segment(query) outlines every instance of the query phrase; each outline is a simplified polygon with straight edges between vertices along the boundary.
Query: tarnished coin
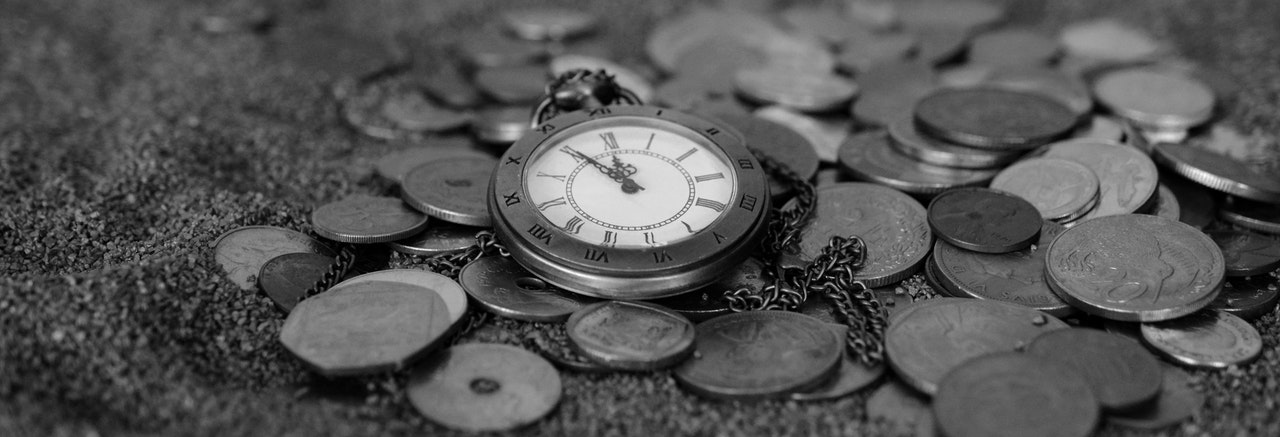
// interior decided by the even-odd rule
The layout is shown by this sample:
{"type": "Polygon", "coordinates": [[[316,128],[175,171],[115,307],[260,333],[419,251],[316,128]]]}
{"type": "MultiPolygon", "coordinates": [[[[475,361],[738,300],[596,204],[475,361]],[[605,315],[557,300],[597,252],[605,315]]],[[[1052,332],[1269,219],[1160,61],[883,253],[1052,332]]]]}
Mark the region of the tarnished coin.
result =
{"type": "Polygon", "coordinates": [[[842,183],[818,189],[816,193],[819,200],[812,211],[809,224],[800,232],[799,253],[784,255],[784,264],[803,265],[819,255],[834,236],[846,237],[859,236],[866,245],[866,257],[861,268],[855,271],[853,279],[864,283],[869,287],[879,287],[898,282],[914,273],[929,251],[932,243],[932,233],[928,225],[924,208],[915,200],[903,193],[886,187],[864,183],[842,183]]]}
{"type": "Polygon", "coordinates": [[[460,225],[439,221],[433,221],[425,230],[411,237],[389,243],[390,248],[398,252],[411,255],[431,256],[462,251],[476,244],[476,234],[484,228],[480,228],[460,225]]]}
{"type": "Polygon", "coordinates": [[[805,138],[813,147],[821,161],[830,162],[835,162],[837,158],[837,151],[848,136],[850,127],[847,121],[840,119],[811,117],[780,106],[766,106],[756,110],[753,114],[757,117],[772,121],[791,128],[805,138]]]}
{"type": "Polygon", "coordinates": [[[496,159],[459,157],[438,160],[426,163],[410,171],[404,178],[401,189],[401,194],[405,202],[416,209],[436,218],[449,222],[464,225],[485,227],[491,225],[491,220],[486,203],[489,180],[496,165],[496,159]]]}
{"type": "Polygon", "coordinates": [[[510,258],[492,256],[479,258],[467,264],[459,273],[458,281],[464,290],[482,307],[495,314],[513,319],[538,322],[558,322],[566,320],[569,316],[595,300],[574,294],[561,291],[530,273],[510,258]]]}
{"type": "Polygon", "coordinates": [[[362,375],[398,370],[436,345],[452,325],[444,302],[439,295],[421,287],[402,283],[370,281],[348,286],[312,297],[299,303],[289,315],[280,331],[280,341],[287,349],[315,371],[327,377],[362,375]]]}
{"type": "Polygon", "coordinates": [[[1140,345],[1124,337],[1098,330],[1081,328],[1053,331],[1039,336],[1029,345],[1026,352],[1070,367],[1087,381],[1101,406],[1108,411],[1128,411],[1144,405],[1157,396],[1160,391],[1162,378],[1158,359],[1140,345]]]}
{"type": "Polygon", "coordinates": [[[1005,165],[1019,159],[1021,153],[1003,153],[955,145],[923,136],[918,130],[912,117],[906,114],[888,125],[888,130],[895,150],[925,163],[947,167],[973,169],[988,169],[1005,165]]]}
{"type": "Polygon", "coordinates": [[[1054,143],[1045,148],[1043,157],[1064,159],[1077,162],[1089,168],[1100,181],[1098,205],[1079,220],[1087,220],[1095,218],[1136,212],[1155,194],[1159,178],[1155,165],[1147,155],[1137,149],[1094,139],[1077,139],[1054,143]]]}
{"type": "Polygon", "coordinates": [[[454,346],[434,356],[412,375],[405,391],[410,402],[422,415],[435,422],[450,428],[471,432],[508,430],[532,423],[551,412],[559,402],[562,394],[561,380],[554,367],[533,353],[509,345],[476,343],[454,346]]]}
{"type": "Polygon", "coordinates": [[[277,307],[287,313],[291,311],[301,299],[305,297],[306,291],[318,282],[334,263],[334,257],[312,253],[289,253],[272,258],[263,265],[257,279],[259,287],[270,297],[277,307]]]}
{"type": "Polygon", "coordinates": [[[942,297],[916,302],[904,309],[891,319],[885,334],[885,347],[891,368],[912,387],[926,394],[937,393],[939,383],[948,372],[970,359],[993,352],[1012,351],[1027,344],[1044,332],[1068,328],[1067,324],[1058,319],[1027,307],[996,301],[942,297]]]}
{"type": "Polygon", "coordinates": [[[1091,202],[1099,196],[1099,180],[1089,168],[1077,162],[1063,159],[1049,158],[1033,158],[1018,162],[1002,170],[992,181],[991,188],[1001,190],[1018,196],[1033,204],[1045,220],[1065,220],[1083,215],[1091,202]]]}
{"type": "Polygon", "coordinates": [[[1001,150],[1024,150],[1045,144],[1067,133],[1076,125],[1077,117],[1070,109],[1057,101],[1037,94],[996,88],[950,88],[936,91],[918,102],[915,107],[914,116],[919,128],[926,134],[960,144],[979,148],[1001,150]]]}
{"type": "MultiPolygon", "coordinates": [[[[810,180],[817,171],[819,166],[819,158],[813,145],[803,136],[788,126],[766,119],[745,114],[716,113],[711,116],[723,122],[739,131],[745,139],[747,146],[780,162],[803,179],[810,180]]],[[[789,194],[790,186],[770,175],[770,190],[774,197],[789,194]]]]}
{"type": "Polygon", "coordinates": [[[931,437],[936,435],[933,418],[928,399],[897,380],[891,380],[880,386],[867,400],[866,411],[868,418],[883,420],[892,425],[895,432],[916,437],[931,437]]]}
{"type": "Polygon", "coordinates": [[[1215,102],[1212,90],[1198,81],[1184,75],[1146,68],[1136,68],[1108,72],[1094,82],[1094,94],[1100,102],[1114,113],[1141,126],[1159,129],[1185,129],[1205,122],[1212,116],[1215,102]]]}
{"type": "Polygon", "coordinates": [[[1112,19],[1100,19],[1071,24],[1062,30],[1059,41],[1067,52],[1078,57],[1117,63],[1137,61],[1151,58],[1163,52],[1165,48],[1145,31],[1112,19]]]}
{"type": "Polygon", "coordinates": [[[1274,204],[1280,202],[1280,180],[1269,166],[1255,166],[1223,154],[1190,145],[1161,143],[1155,145],[1153,155],[1156,162],[1191,180],[1215,190],[1250,199],[1274,204]]]}
{"type": "Polygon", "coordinates": [[[775,104],[806,112],[826,112],[846,105],[857,93],[857,85],[830,72],[805,72],[783,67],[765,67],[738,71],[734,76],[735,86],[739,94],[748,99],[764,104],[775,104]]]}
{"type": "Polygon", "coordinates": [[[1205,402],[1205,396],[1191,387],[1189,374],[1174,365],[1160,363],[1162,381],[1161,390],[1154,402],[1135,411],[1127,411],[1121,414],[1109,414],[1106,419],[1108,423],[1128,428],[1155,430],[1177,424],[1197,414],[1205,402]]]}
{"type": "Polygon", "coordinates": [[[1269,273],[1280,267],[1280,243],[1277,239],[1249,232],[1232,229],[1205,231],[1220,248],[1225,261],[1225,275],[1235,277],[1250,276],[1269,273]]]}
{"type": "Polygon", "coordinates": [[[331,288],[330,293],[352,286],[370,282],[388,282],[404,284],[430,291],[439,296],[443,300],[451,324],[457,323],[466,313],[468,306],[467,296],[461,286],[455,281],[445,276],[425,270],[409,269],[389,269],[364,274],[349,278],[331,288]]]}
{"type": "Polygon", "coordinates": [[[613,76],[618,85],[634,93],[644,102],[648,103],[655,97],[655,91],[653,85],[644,76],[630,68],[625,67],[607,59],[591,56],[572,54],[555,56],[549,63],[551,74],[556,77],[570,70],[583,69],[594,71],[603,69],[609,74],[613,76]]]}
{"type": "Polygon", "coordinates": [[[695,322],[701,322],[716,317],[725,315],[732,312],[725,297],[728,292],[743,288],[756,292],[761,290],[767,285],[763,270],[765,265],[755,258],[750,258],[735,268],[725,276],[710,285],[683,294],[648,301],[676,312],[695,322]]]}
{"type": "Polygon", "coordinates": [[[923,163],[896,151],[886,133],[873,131],[850,136],[839,149],[839,163],[843,171],[855,179],[880,184],[913,194],[932,195],[954,188],[960,187],[986,185],[997,174],[997,170],[980,170],[952,168],[923,163]]]}
{"type": "Polygon", "coordinates": [[[1177,221],[1180,220],[1181,208],[1180,204],[1177,198],[1173,193],[1165,184],[1161,183],[1158,187],[1156,194],[1149,202],[1151,205],[1146,213],[1177,221]]]}
{"type": "Polygon", "coordinates": [[[391,153],[380,158],[374,163],[374,169],[381,176],[397,183],[401,182],[408,171],[418,166],[434,160],[455,157],[491,157],[478,149],[474,148],[470,140],[466,139],[448,139],[435,141],[424,147],[414,147],[391,153]]]}
{"type": "Polygon", "coordinates": [[[524,65],[532,64],[546,57],[547,53],[544,45],[535,42],[515,39],[508,37],[500,32],[495,32],[490,29],[478,28],[473,31],[459,36],[457,40],[457,52],[460,57],[473,68],[524,65]]]}
{"type": "Polygon", "coordinates": [[[1059,296],[1079,309],[1097,316],[1114,320],[1150,322],[1173,319],[1192,313],[1208,305],[1219,294],[1224,278],[1224,260],[1221,252],[1209,237],[1188,225],[1156,216],[1128,214],[1098,218],[1083,222],[1063,233],[1048,246],[1046,262],[1047,268],[1046,278],[1050,286],[1059,296]]]}
{"type": "Polygon", "coordinates": [[[1143,340],[1155,351],[1176,362],[1192,367],[1221,368],[1248,363],[1259,356],[1263,345],[1261,336],[1253,326],[1239,317],[1222,311],[1207,310],[1186,317],[1157,323],[1144,323],[1141,328],[1143,340]]]}
{"type": "Polygon", "coordinates": [[[1062,226],[1049,222],[1044,222],[1037,244],[1025,249],[1002,254],[986,254],[960,249],[944,241],[936,241],[932,259],[936,266],[937,279],[945,289],[951,290],[954,297],[967,297],[997,300],[1021,305],[1038,310],[1057,317],[1065,317],[1075,313],[1075,309],[1052,292],[1045,280],[1045,248],[1056,236],[1065,230],[1062,226]]]}
{"type": "Polygon", "coordinates": [[[620,370],[645,371],[665,368],[685,360],[693,351],[695,333],[693,323],[678,313],[651,303],[619,301],[606,301],[588,305],[573,313],[566,323],[566,330],[571,343],[580,354],[607,367],[620,370]]]}
{"type": "Polygon", "coordinates": [[[1087,381],[1072,369],[1050,360],[1013,352],[1004,352],[976,358],[958,367],[943,379],[934,398],[933,409],[937,426],[945,435],[953,437],[1036,436],[1087,436],[1092,434],[1100,419],[1099,404],[1087,381]]]}
{"type": "Polygon", "coordinates": [[[544,65],[519,65],[515,66],[485,67],[475,73],[473,80],[476,86],[481,92],[499,102],[509,104],[516,104],[536,102],[543,94],[549,77],[547,69],[544,65]]]}
{"type": "Polygon", "coordinates": [[[217,238],[213,244],[214,259],[221,267],[231,281],[243,290],[252,290],[258,282],[257,276],[266,262],[278,256],[291,253],[313,253],[323,255],[331,259],[337,254],[323,243],[300,232],[272,226],[245,226],[228,231],[217,238]]]}
{"type": "Polygon", "coordinates": [[[470,129],[477,139],[483,142],[493,144],[510,144],[520,139],[524,134],[530,130],[529,122],[531,117],[531,113],[529,108],[517,106],[500,106],[481,110],[477,113],[470,129]]]}
{"type": "Polygon", "coordinates": [[[412,209],[399,199],[393,198],[356,195],[316,208],[311,215],[311,221],[317,234],[323,237],[340,242],[362,244],[388,242],[415,235],[427,226],[427,216],[412,209]]]}
{"type": "Polygon", "coordinates": [[[1060,51],[1058,42],[1049,37],[1029,29],[1007,28],[981,34],[972,39],[968,53],[969,62],[988,65],[1005,66],[1046,65],[1056,58],[1060,51]]]}
{"type": "Polygon", "coordinates": [[[911,116],[916,102],[933,92],[938,86],[938,80],[931,66],[921,62],[889,62],[875,65],[858,76],[859,83],[863,91],[853,104],[851,110],[855,119],[865,124],[886,126],[904,116],[911,116]]]}
{"type": "MultiPolygon", "coordinates": [[[[817,401],[838,399],[858,391],[877,381],[883,376],[885,369],[883,363],[872,366],[868,366],[860,362],[851,353],[846,350],[836,375],[813,390],[795,393],[791,394],[791,399],[799,401],[817,401]]],[[[835,325],[840,328],[836,334],[840,338],[844,338],[847,327],[843,325],[835,325]]]]}
{"type": "Polygon", "coordinates": [[[1225,221],[1241,227],[1269,234],[1280,234],[1280,205],[1264,203],[1236,197],[1228,197],[1223,208],[1218,211],[1218,217],[1225,221]]]}
{"type": "Polygon", "coordinates": [[[702,396],[726,399],[753,399],[781,397],[819,385],[837,371],[845,346],[822,321],[801,314],[778,311],[753,311],[732,314],[703,322],[696,327],[695,354],[675,369],[674,377],[686,388],[702,396]]]}
{"type": "Polygon", "coordinates": [[[960,188],[941,193],[932,200],[928,208],[928,221],[933,232],[938,238],[961,248],[977,252],[998,254],[1012,252],[1029,247],[1038,237],[1043,220],[1034,205],[1019,197],[1002,191],[985,188],[960,188]]]}
{"type": "Polygon", "coordinates": [[[520,38],[533,41],[559,41],[581,36],[592,31],[596,26],[599,20],[597,16],[579,9],[556,7],[542,6],[538,7],[521,8],[501,11],[500,17],[508,32],[520,38]]]}
{"type": "Polygon", "coordinates": [[[1235,315],[1245,320],[1254,320],[1271,313],[1275,309],[1280,298],[1280,291],[1274,279],[1266,274],[1252,277],[1228,279],[1218,298],[1208,307],[1235,315]]]}

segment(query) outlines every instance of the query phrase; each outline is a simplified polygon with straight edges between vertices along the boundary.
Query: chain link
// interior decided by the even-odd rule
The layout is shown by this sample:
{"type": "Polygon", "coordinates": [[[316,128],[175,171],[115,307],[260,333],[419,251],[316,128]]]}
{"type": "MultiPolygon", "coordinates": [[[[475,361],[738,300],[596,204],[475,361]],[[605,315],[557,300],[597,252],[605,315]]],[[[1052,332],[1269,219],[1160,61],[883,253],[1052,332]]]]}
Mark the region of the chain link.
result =
{"type": "Polygon", "coordinates": [[[431,271],[448,277],[456,281],[463,267],[479,258],[496,254],[505,257],[510,256],[506,248],[496,238],[492,231],[484,230],[476,233],[475,238],[476,244],[462,251],[431,256],[426,259],[426,266],[431,271]]]}

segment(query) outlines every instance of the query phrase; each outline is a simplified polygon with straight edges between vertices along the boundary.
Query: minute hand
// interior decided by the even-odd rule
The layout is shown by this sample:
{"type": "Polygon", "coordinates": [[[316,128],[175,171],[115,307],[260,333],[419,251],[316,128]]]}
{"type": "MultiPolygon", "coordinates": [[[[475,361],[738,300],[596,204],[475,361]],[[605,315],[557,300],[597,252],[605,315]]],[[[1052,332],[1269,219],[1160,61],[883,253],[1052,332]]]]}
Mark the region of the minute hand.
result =
{"type": "Polygon", "coordinates": [[[614,166],[609,167],[578,151],[572,149],[572,153],[585,160],[606,176],[622,184],[621,188],[624,193],[631,194],[645,189],[629,177],[636,172],[635,166],[623,163],[614,155],[614,166]]]}

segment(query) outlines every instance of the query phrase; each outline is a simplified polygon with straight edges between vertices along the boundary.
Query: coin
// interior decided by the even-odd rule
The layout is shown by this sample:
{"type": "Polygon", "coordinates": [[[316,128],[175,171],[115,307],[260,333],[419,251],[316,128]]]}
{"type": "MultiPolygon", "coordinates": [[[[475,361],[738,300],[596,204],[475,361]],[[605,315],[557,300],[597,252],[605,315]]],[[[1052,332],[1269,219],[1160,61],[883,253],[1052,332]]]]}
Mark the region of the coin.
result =
{"type": "Polygon", "coordinates": [[[1091,390],[1088,382],[1072,369],[1051,360],[1013,352],[1004,352],[976,358],[958,367],[943,379],[934,398],[933,409],[937,426],[945,435],[953,437],[984,436],[1090,436],[1100,420],[1098,400],[1091,390]]]}
{"type": "Polygon", "coordinates": [[[1174,174],[1165,174],[1160,176],[1160,185],[1167,187],[1177,200],[1178,210],[1178,220],[1197,228],[1202,229],[1211,224],[1219,213],[1217,197],[1211,191],[1201,185],[1194,183],[1174,174]]]}
{"type": "Polygon", "coordinates": [[[414,235],[424,229],[427,224],[427,217],[404,204],[400,199],[357,195],[323,205],[312,212],[311,221],[317,234],[323,237],[340,242],[362,244],[388,242],[414,235]]]}
{"type": "Polygon", "coordinates": [[[531,129],[529,125],[531,114],[528,108],[516,106],[500,106],[480,110],[471,126],[473,135],[482,142],[493,144],[509,144],[518,140],[531,129]]]}
{"type": "Polygon", "coordinates": [[[788,31],[821,40],[825,43],[834,45],[850,37],[870,34],[869,30],[844,16],[838,8],[827,5],[790,5],[777,14],[780,21],[788,31]]]}
{"type": "Polygon", "coordinates": [[[791,128],[805,138],[814,148],[820,160],[826,162],[835,162],[837,158],[837,151],[841,144],[849,135],[849,124],[842,119],[813,117],[779,106],[766,106],[755,110],[753,114],[757,117],[772,121],[791,128]]]}
{"type": "Polygon", "coordinates": [[[583,10],[568,8],[544,6],[504,10],[500,13],[500,17],[508,32],[522,39],[534,41],[559,41],[581,36],[590,32],[595,28],[599,20],[597,16],[583,10]]]}
{"type": "Polygon", "coordinates": [[[1046,262],[1047,268],[1046,278],[1051,288],[1063,299],[1085,312],[1113,320],[1150,322],[1173,319],[1192,313],[1211,303],[1223,284],[1224,262],[1221,252],[1209,237],[1185,224],[1155,216],[1129,214],[1099,218],[1083,222],[1063,233],[1048,246],[1046,262]]]}
{"type": "Polygon", "coordinates": [[[1027,348],[1026,352],[1070,367],[1087,381],[1101,406],[1108,411],[1128,411],[1142,406],[1159,395],[1162,379],[1160,366],[1157,359],[1140,345],[1118,335],[1091,329],[1064,329],[1043,334],[1035,339],[1027,348]]]}
{"type": "Polygon", "coordinates": [[[1025,249],[1003,254],[986,254],[963,250],[943,241],[936,241],[932,259],[936,267],[937,281],[955,297],[966,297],[998,300],[1021,305],[1038,310],[1057,317],[1065,317],[1075,313],[1075,309],[1053,293],[1044,279],[1045,267],[1045,248],[1056,236],[1065,230],[1062,226],[1049,222],[1044,222],[1037,244],[1025,249]]]}
{"type": "Polygon", "coordinates": [[[725,276],[710,285],[683,294],[647,301],[672,310],[695,322],[700,322],[731,313],[731,309],[725,297],[729,292],[744,288],[753,292],[759,292],[767,285],[763,270],[765,264],[754,258],[749,258],[725,276]]]}
{"type": "Polygon", "coordinates": [[[1178,200],[1171,190],[1164,184],[1160,182],[1156,195],[1152,197],[1153,204],[1147,213],[1173,220],[1180,220],[1181,208],[1178,200]]]}
{"type": "Polygon", "coordinates": [[[890,144],[890,140],[885,132],[872,131],[853,135],[840,146],[839,153],[839,162],[842,170],[855,179],[881,184],[909,193],[925,195],[933,195],[953,188],[969,186],[985,185],[997,174],[997,170],[981,170],[950,168],[923,163],[896,151],[890,144]]]}
{"type": "Polygon", "coordinates": [[[547,68],[542,65],[518,65],[512,66],[487,67],[479,69],[475,74],[473,80],[477,88],[486,95],[499,102],[507,104],[528,104],[536,101],[543,96],[546,85],[549,78],[547,68]]]}
{"type": "Polygon", "coordinates": [[[410,269],[388,269],[359,275],[347,279],[331,288],[329,293],[349,287],[369,282],[386,282],[404,284],[430,291],[439,296],[443,301],[448,314],[448,319],[451,324],[456,324],[466,314],[468,306],[467,295],[457,282],[445,276],[424,270],[410,269]]]}
{"type": "Polygon", "coordinates": [[[1224,206],[1218,213],[1218,217],[1225,221],[1241,227],[1269,234],[1280,234],[1280,205],[1269,204],[1236,197],[1228,197],[1224,206]]]}
{"type": "Polygon", "coordinates": [[[858,80],[863,92],[854,102],[851,109],[855,119],[866,124],[886,126],[903,116],[910,116],[917,101],[933,92],[938,87],[938,80],[932,68],[925,63],[912,61],[888,62],[875,65],[858,75],[858,80]]]}
{"type": "Polygon", "coordinates": [[[961,248],[977,252],[998,254],[1012,252],[1029,247],[1038,237],[1042,223],[1039,211],[1030,203],[1019,197],[1002,191],[985,188],[960,188],[944,192],[935,197],[930,203],[927,216],[930,227],[938,238],[961,248]]]}
{"type": "Polygon", "coordinates": [[[1006,28],[989,32],[976,36],[970,43],[968,54],[968,62],[1002,66],[1046,65],[1056,58],[1061,50],[1057,41],[1030,29],[1012,28],[1006,28]]]}
{"type": "Polygon", "coordinates": [[[426,229],[418,234],[408,238],[388,243],[389,247],[394,251],[409,255],[431,256],[458,252],[468,249],[476,244],[475,236],[482,228],[458,225],[441,221],[432,221],[426,229]]]}
{"type": "Polygon", "coordinates": [[[1002,170],[991,182],[991,188],[1001,190],[1018,196],[1030,202],[1040,213],[1044,220],[1064,220],[1082,215],[1091,202],[1099,196],[1099,182],[1092,170],[1080,163],[1064,159],[1048,158],[1033,158],[1018,162],[1002,170]]]}
{"type": "Polygon", "coordinates": [[[1108,72],[1094,82],[1094,94],[1102,104],[1116,114],[1132,121],[1140,126],[1161,129],[1185,129],[1205,122],[1212,116],[1215,103],[1213,92],[1205,85],[1187,76],[1147,68],[1135,68],[1108,72]]]}
{"type": "Polygon", "coordinates": [[[913,34],[902,32],[894,33],[871,33],[845,39],[839,45],[839,52],[837,56],[837,62],[843,70],[857,74],[864,74],[882,64],[902,61],[919,45],[919,38],[913,34]]]}
{"type": "Polygon", "coordinates": [[[862,282],[869,287],[879,287],[898,282],[914,273],[929,251],[932,240],[932,233],[928,225],[924,208],[915,200],[903,193],[886,187],[865,183],[841,183],[818,189],[816,195],[819,200],[812,211],[809,224],[799,234],[798,254],[783,254],[784,264],[806,264],[820,254],[834,236],[846,237],[859,236],[867,246],[862,267],[854,272],[853,280],[862,282]]]}
{"type": "Polygon", "coordinates": [[[317,240],[297,231],[271,226],[246,226],[227,231],[218,237],[213,244],[214,259],[226,274],[229,280],[245,291],[252,290],[258,282],[257,276],[265,263],[275,257],[290,253],[317,253],[331,258],[337,255],[332,249],[317,240]]]}
{"type": "Polygon", "coordinates": [[[696,45],[720,35],[729,36],[724,40],[754,38],[767,39],[777,36],[782,33],[766,18],[747,11],[698,7],[691,8],[689,12],[662,21],[649,34],[645,44],[646,53],[655,65],[668,72],[676,71],[677,61],[687,52],[696,45]]]}
{"type": "Polygon", "coordinates": [[[1093,98],[1087,85],[1078,78],[1053,68],[1032,66],[1006,67],[992,69],[989,75],[984,79],[980,85],[1042,95],[1065,105],[1073,114],[1077,120],[1090,113],[1094,105],[1093,98]]]}
{"type": "Polygon", "coordinates": [[[676,368],[674,374],[677,381],[694,393],[707,397],[739,400],[782,397],[817,386],[836,372],[843,353],[843,344],[823,322],[802,314],[778,311],[752,311],[732,314],[709,320],[696,326],[695,354],[676,368]]]}
{"type": "Polygon", "coordinates": [[[1248,363],[1260,355],[1263,344],[1260,334],[1252,325],[1237,316],[1217,310],[1207,310],[1186,317],[1157,323],[1144,323],[1141,328],[1142,338],[1152,349],[1171,360],[1187,366],[1209,368],[1221,368],[1248,363]]]}
{"type": "MultiPolygon", "coordinates": [[[[807,180],[811,179],[817,171],[820,163],[815,147],[803,136],[788,126],[766,119],[745,114],[715,113],[712,117],[732,127],[742,134],[748,147],[780,162],[802,179],[807,180]]],[[[770,174],[770,190],[775,196],[789,194],[790,186],[770,174]]]]}
{"type": "Polygon", "coordinates": [[[647,371],[669,367],[686,359],[693,352],[694,324],[680,314],[651,303],[618,301],[604,301],[588,305],[574,312],[565,324],[570,343],[580,354],[607,367],[618,370],[647,371]]]}
{"type": "Polygon", "coordinates": [[[1074,127],[1077,119],[1070,109],[1054,100],[1037,94],[994,88],[950,88],[936,91],[917,102],[914,115],[919,128],[926,134],[960,144],[979,148],[999,150],[1015,150],[1032,148],[1046,143],[1065,134],[1074,127]]]}
{"type": "Polygon", "coordinates": [[[278,307],[286,313],[292,311],[296,304],[305,297],[306,291],[317,284],[335,261],[333,257],[314,253],[289,253],[272,258],[263,265],[257,277],[258,285],[278,307]]]}
{"type": "Polygon", "coordinates": [[[512,319],[539,322],[560,322],[568,319],[571,314],[595,300],[561,291],[530,273],[509,257],[491,256],[477,259],[467,264],[460,272],[458,281],[466,293],[482,307],[492,313],[512,319]]]}
{"type": "Polygon", "coordinates": [[[805,72],[777,66],[739,70],[733,77],[736,89],[741,96],[762,104],[775,104],[805,112],[827,112],[846,105],[857,94],[857,86],[852,82],[841,78],[830,72],[805,72]]]}
{"type": "Polygon", "coordinates": [[[459,70],[459,66],[449,62],[433,63],[431,71],[424,74],[424,79],[421,83],[424,91],[433,99],[447,106],[455,108],[473,108],[477,106],[483,101],[483,97],[466,76],[459,70]]]}
{"type": "Polygon", "coordinates": [[[1260,275],[1252,277],[1228,279],[1222,291],[1218,297],[1209,307],[1235,315],[1245,320],[1255,320],[1274,311],[1280,298],[1280,294],[1273,278],[1266,275],[1260,275]]]}
{"type": "Polygon", "coordinates": [[[554,367],[536,355],[516,347],[498,344],[465,344],[449,348],[434,356],[412,375],[405,390],[410,403],[423,415],[435,422],[450,428],[471,432],[508,430],[532,423],[549,414],[559,402],[562,394],[561,380],[554,367]]]}
{"type": "Polygon", "coordinates": [[[1077,138],[1087,138],[1100,140],[1119,144],[1125,138],[1125,126],[1113,117],[1094,114],[1089,120],[1089,122],[1079,127],[1076,132],[1072,137],[1077,138]]]}
{"type": "Polygon", "coordinates": [[[439,295],[421,287],[401,283],[369,281],[321,294],[300,302],[290,313],[280,331],[280,342],[292,353],[316,372],[328,377],[365,375],[398,370],[436,345],[452,325],[444,302],[439,295]]]}
{"type": "MultiPolygon", "coordinates": [[[[799,392],[791,394],[791,399],[799,401],[817,401],[838,399],[858,391],[877,381],[883,376],[885,370],[883,363],[872,366],[866,365],[857,360],[851,353],[846,350],[836,375],[825,383],[810,391],[799,392]]],[[[836,334],[840,338],[844,338],[847,327],[843,325],[834,325],[840,328],[836,334]]]]}
{"type": "Polygon", "coordinates": [[[471,140],[452,137],[446,139],[435,139],[425,146],[417,146],[390,153],[378,159],[374,164],[375,171],[381,176],[397,183],[403,181],[403,176],[415,167],[434,160],[452,157],[491,157],[480,150],[473,148],[471,140]]]}
{"type": "Polygon", "coordinates": [[[1204,231],[1220,248],[1225,261],[1225,275],[1235,277],[1250,276],[1269,273],[1280,266],[1280,242],[1273,238],[1245,231],[1230,229],[1204,231]]]}
{"type": "MultiPolygon", "coordinates": [[[[413,90],[388,95],[382,102],[380,114],[397,128],[407,131],[416,132],[426,131],[435,132],[442,132],[460,128],[470,123],[472,116],[469,112],[457,111],[435,105],[421,91],[413,90]]],[[[380,138],[398,138],[398,132],[387,135],[370,134],[380,138]]]]}
{"type": "Polygon", "coordinates": [[[934,257],[930,256],[926,261],[923,270],[924,275],[927,284],[935,290],[940,296],[951,297],[964,297],[962,293],[952,289],[950,285],[955,284],[947,284],[941,280],[944,276],[934,257]]]}
{"type": "Polygon", "coordinates": [[[892,425],[894,432],[919,437],[931,437],[936,434],[932,412],[930,410],[929,400],[897,380],[891,380],[880,386],[867,400],[866,405],[867,418],[883,420],[892,425]]]}
{"type": "Polygon", "coordinates": [[[557,77],[570,70],[583,69],[594,71],[603,69],[609,74],[613,76],[618,85],[634,93],[644,102],[649,102],[654,98],[655,92],[653,85],[643,76],[634,70],[623,66],[607,59],[584,55],[567,54],[554,57],[549,64],[552,75],[557,77]]]}
{"type": "Polygon", "coordinates": [[[1108,18],[1073,23],[1062,30],[1059,41],[1067,52],[1075,56],[1118,63],[1135,61],[1152,58],[1163,51],[1164,47],[1143,30],[1108,18]]]}
{"type": "Polygon", "coordinates": [[[461,128],[471,122],[472,117],[470,113],[438,106],[429,101],[423,92],[405,81],[402,75],[360,84],[342,98],[340,110],[344,121],[356,131],[367,136],[384,140],[399,140],[424,131],[441,132],[461,128]]]}
{"type": "Polygon", "coordinates": [[[582,356],[571,346],[562,324],[557,324],[548,332],[534,331],[533,342],[541,356],[550,361],[558,367],[575,372],[584,373],[600,373],[613,372],[614,370],[582,356]]]}
{"type": "Polygon", "coordinates": [[[915,29],[910,29],[920,39],[915,58],[933,65],[945,64],[955,60],[968,45],[970,29],[951,26],[934,27],[915,29]]]}
{"type": "Polygon", "coordinates": [[[926,394],[938,393],[938,384],[948,372],[970,359],[993,352],[1010,351],[1025,345],[1044,332],[1069,327],[1063,321],[1035,310],[1018,305],[990,300],[963,299],[943,297],[916,302],[905,308],[890,320],[885,333],[885,350],[891,367],[907,384],[926,394]]]}
{"type": "Polygon", "coordinates": [[[1265,167],[1253,166],[1234,158],[1212,151],[1188,145],[1161,143],[1154,146],[1153,158],[1160,164],[1189,179],[1212,189],[1237,196],[1268,203],[1280,203],[1280,180],[1265,167]]]}
{"type": "Polygon", "coordinates": [[[1152,160],[1137,149],[1094,139],[1074,139],[1051,144],[1044,149],[1042,157],[1066,159],[1080,163],[1090,168],[1099,181],[1099,199],[1096,207],[1079,220],[1087,220],[1099,217],[1133,213],[1146,203],[1155,193],[1158,181],[1158,173],[1152,160]]]}
{"type": "Polygon", "coordinates": [[[472,31],[457,36],[456,53],[472,68],[508,66],[533,64],[546,57],[547,53],[543,45],[536,42],[514,39],[489,29],[477,28],[472,31]]]}
{"type": "Polygon", "coordinates": [[[1160,363],[1162,380],[1161,391],[1153,403],[1136,411],[1108,415],[1106,422],[1128,428],[1154,430],[1175,425],[1195,415],[1202,407],[1205,401],[1205,396],[1191,387],[1189,374],[1173,365],[1160,363]]]}
{"type": "Polygon", "coordinates": [[[495,160],[488,158],[457,157],[432,161],[417,167],[405,175],[401,190],[402,198],[411,206],[433,217],[456,224],[485,227],[491,224],[486,201],[489,180],[496,164],[495,160]]]}
{"type": "Polygon", "coordinates": [[[1018,159],[1021,155],[1017,153],[1002,153],[954,145],[923,136],[918,130],[911,116],[905,115],[888,125],[888,131],[892,140],[891,144],[899,152],[922,162],[939,166],[970,169],[986,169],[1003,166],[1018,159]]]}

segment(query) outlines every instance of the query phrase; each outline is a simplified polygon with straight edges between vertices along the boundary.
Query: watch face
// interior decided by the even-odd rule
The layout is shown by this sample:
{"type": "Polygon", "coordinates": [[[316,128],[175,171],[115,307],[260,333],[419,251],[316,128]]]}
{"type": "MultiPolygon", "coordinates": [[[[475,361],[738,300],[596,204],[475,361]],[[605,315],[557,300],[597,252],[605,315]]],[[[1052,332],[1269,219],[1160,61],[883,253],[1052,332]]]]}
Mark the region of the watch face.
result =
{"type": "Polygon", "coordinates": [[[539,214],[570,237],[604,247],[627,248],[661,247],[684,240],[711,226],[726,213],[735,198],[738,182],[727,155],[703,136],[674,122],[648,117],[620,116],[577,125],[552,136],[533,152],[522,176],[528,199],[539,214]]]}

